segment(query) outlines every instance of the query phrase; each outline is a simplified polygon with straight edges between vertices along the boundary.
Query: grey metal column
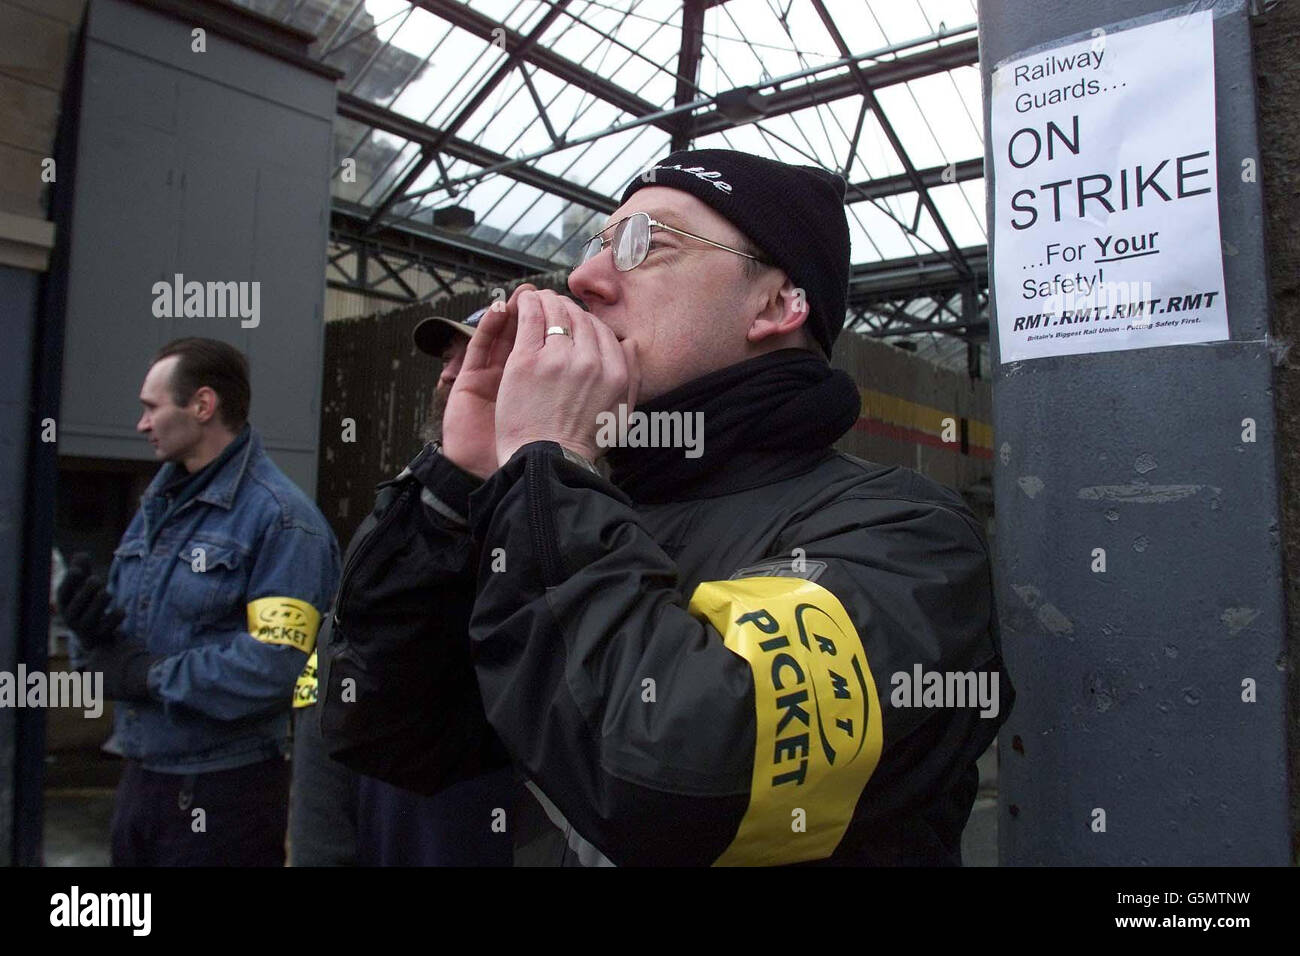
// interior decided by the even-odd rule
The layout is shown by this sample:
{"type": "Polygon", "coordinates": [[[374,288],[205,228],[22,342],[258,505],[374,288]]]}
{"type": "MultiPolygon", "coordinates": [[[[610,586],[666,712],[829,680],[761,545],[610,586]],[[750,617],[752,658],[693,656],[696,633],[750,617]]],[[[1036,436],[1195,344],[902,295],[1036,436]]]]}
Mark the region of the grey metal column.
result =
{"type": "MultiPolygon", "coordinates": [[[[1044,358],[1003,365],[996,319],[991,323],[998,553],[995,577],[1008,666],[1019,696],[1000,740],[999,837],[1001,864],[1286,864],[1288,860],[1286,633],[1273,384],[1262,186],[1242,179],[1242,159],[1259,157],[1249,11],[1238,1],[1213,5],[1219,200],[1230,341],[1044,358]],[[1096,547],[1107,552],[1106,572],[1091,570],[1096,547]],[[1243,420],[1253,419],[1256,441],[1243,441],[1243,420]],[[1242,688],[1254,681],[1254,701],[1242,688]]],[[[990,76],[996,62],[1041,44],[1171,7],[1161,0],[981,0],[980,56],[988,131],[990,76]]],[[[991,137],[986,136],[990,237],[996,215],[991,137]]]]}
{"type": "Polygon", "coordinates": [[[228,342],[248,355],[252,390],[251,419],[269,455],[307,494],[314,495],[319,437],[323,306],[337,72],[305,57],[309,36],[264,21],[236,6],[179,0],[163,3],[92,0],[87,9],[82,101],[78,116],[78,178],[72,209],[59,455],[153,461],[152,451],[135,430],[140,383],[154,351],[170,339],[196,334],[228,342]],[[155,282],[172,283],[179,274],[188,282],[247,283],[257,290],[260,315],[249,324],[222,306],[215,315],[155,316],[155,282]],[[199,24],[207,31],[205,52],[193,52],[191,31],[199,24]]]}

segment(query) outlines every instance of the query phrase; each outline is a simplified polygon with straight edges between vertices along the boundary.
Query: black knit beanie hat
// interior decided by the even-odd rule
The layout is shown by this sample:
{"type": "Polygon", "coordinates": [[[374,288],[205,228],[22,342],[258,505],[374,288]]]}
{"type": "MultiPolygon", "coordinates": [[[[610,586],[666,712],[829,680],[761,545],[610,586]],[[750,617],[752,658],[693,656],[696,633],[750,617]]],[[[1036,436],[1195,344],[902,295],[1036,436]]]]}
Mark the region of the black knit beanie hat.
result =
{"type": "Polygon", "coordinates": [[[621,203],[645,186],[661,186],[683,190],[701,200],[738,228],[803,291],[810,310],[806,325],[828,356],[845,321],[850,251],[850,240],[844,205],[846,186],[843,177],[817,167],[792,165],[732,150],[706,149],[678,151],[638,174],[623,192],[621,203]]]}

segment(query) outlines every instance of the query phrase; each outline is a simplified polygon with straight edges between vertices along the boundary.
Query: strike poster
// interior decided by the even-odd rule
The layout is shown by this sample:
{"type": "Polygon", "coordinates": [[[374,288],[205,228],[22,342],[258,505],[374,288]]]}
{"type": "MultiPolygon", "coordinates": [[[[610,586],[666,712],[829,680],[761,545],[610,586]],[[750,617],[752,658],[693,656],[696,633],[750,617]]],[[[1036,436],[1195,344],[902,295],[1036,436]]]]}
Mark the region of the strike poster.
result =
{"type": "Polygon", "coordinates": [[[1006,61],[993,72],[991,102],[992,150],[996,179],[993,277],[1002,361],[1222,340],[1229,338],[1220,241],[1216,157],[1212,14],[1205,11],[1115,32],[1096,29],[1091,38],[1006,61]]]}

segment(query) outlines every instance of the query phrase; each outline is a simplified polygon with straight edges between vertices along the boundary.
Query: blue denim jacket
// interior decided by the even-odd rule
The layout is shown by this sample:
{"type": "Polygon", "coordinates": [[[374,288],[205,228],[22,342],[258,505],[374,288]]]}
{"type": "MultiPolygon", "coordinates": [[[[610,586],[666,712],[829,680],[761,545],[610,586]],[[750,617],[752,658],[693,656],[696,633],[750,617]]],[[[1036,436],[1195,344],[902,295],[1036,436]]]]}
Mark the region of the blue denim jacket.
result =
{"type": "Polygon", "coordinates": [[[178,476],[180,465],[165,463],[147,490],[115,554],[107,587],[124,614],[123,631],[144,643],[151,653],[164,656],[148,670],[149,702],[119,702],[115,717],[116,740],[124,756],[141,761],[146,769],[172,773],[198,773],[232,768],[287,754],[290,707],[294,684],[314,647],[316,629],[332,600],[340,574],[339,546],[318,508],[269,460],[254,429],[246,445],[225,462],[203,490],[169,515],[161,489],[178,476]]]}

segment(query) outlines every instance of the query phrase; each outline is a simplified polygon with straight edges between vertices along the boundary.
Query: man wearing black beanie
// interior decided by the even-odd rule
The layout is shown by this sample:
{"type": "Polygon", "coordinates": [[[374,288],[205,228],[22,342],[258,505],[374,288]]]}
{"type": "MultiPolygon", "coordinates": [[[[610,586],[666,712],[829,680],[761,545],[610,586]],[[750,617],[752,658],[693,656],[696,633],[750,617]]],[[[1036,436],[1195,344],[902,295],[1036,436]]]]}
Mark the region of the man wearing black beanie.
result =
{"type": "Polygon", "coordinates": [[[487,718],[556,830],[552,862],[635,864],[960,864],[960,838],[977,789],[976,761],[1007,717],[1014,696],[1001,664],[986,543],[960,496],[909,469],[875,465],[836,452],[831,445],[858,420],[859,396],[851,378],[827,363],[844,321],[849,258],[843,179],[829,173],[721,149],[676,152],[637,175],[603,229],[586,241],[568,286],[581,303],[524,285],[480,323],[447,405],[442,452],[426,488],[442,517],[448,581],[472,579],[477,593],[468,624],[474,672],[487,718]]]}

